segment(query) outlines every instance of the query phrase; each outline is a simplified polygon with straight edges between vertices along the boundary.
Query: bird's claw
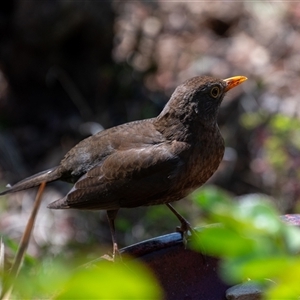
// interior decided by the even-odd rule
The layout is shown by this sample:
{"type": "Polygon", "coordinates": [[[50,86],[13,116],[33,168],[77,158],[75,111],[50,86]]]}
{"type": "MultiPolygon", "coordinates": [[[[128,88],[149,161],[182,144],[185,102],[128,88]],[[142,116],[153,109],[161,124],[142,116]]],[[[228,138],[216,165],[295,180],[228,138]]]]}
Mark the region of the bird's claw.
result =
{"type": "Polygon", "coordinates": [[[114,256],[113,255],[105,254],[100,257],[100,258],[110,262],[114,262],[115,260],[114,256]]]}
{"type": "Polygon", "coordinates": [[[120,251],[119,251],[117,243],[114,243],[113,246],[113,250],[112,255],[108,254],[106,254],[100,257],[103,259],[111,262],[122,261],[122,257],[120,251]]]}
{"type": "Polygon", "coordinates": [[[181,225],[176,227],[176,232],[177,232],[181,233],[183,241],[183,243],[185,247],[186,248],[188,240],[191,235],[195,233],[195,231],[191,226],[189,222],[182,222],[181,225]]]}

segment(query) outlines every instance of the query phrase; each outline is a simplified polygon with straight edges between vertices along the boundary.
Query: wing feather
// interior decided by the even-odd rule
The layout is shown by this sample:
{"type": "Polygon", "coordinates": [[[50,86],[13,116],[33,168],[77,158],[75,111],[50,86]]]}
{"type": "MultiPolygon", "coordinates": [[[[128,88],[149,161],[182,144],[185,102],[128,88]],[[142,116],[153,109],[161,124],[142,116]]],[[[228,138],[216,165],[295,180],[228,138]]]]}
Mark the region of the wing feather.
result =
{"type": "Polygon", "coordinates": [[[88,209],[118,209],[122,207],[131,207],[149,205],[163,197],[177,178],[183,165],[182,158],[182,154],[185,149],[183,143],[174,141],[159,144],[137,149],[131,149],[123,151],[117,151],[106,158],[103,162],[92,169],[80,178],[65,198],[65,204],[69,207],[88,209]]]}

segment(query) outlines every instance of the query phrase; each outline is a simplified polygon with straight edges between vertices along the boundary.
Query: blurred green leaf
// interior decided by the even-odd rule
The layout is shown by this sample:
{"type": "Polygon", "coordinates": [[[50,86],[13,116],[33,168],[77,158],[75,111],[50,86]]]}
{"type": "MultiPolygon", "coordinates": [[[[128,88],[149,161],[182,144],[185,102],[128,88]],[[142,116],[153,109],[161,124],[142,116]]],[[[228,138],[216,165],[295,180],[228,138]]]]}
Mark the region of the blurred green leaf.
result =
{"type": "Polygon", "coordinates": [[[267,256],[259,257],[251,256],[253,257],[247,256],[249,257],[237,257],[233,259],[226,260],[222,265],[222,277],[228,282],[236,282],[242,279],[250,278],[252,280],[263,281],[267,278],[274,280],[280,276],[283,270],[287,269],[295,261],[286,256],[267,256]]]}
{"type": "Polygon", "coordinates": [[[38,297],[49,297],[58,291],[63,289],[68,279],[71,275],[72,269],[71,265],[66,266],[66,263],[57,261],[56,262],[52,261],[42,260],[41,264],[36,263],[34,267],[29,270],[22,268],[20,273],[14,283],[14,294],[22,299],[30,299],[38,297]]]}
{"type": "Polygon", "coordinates": [[[254,244],[253,240],[247,238],[243,239],[235,232],[227,228],[220,226],[211,226],[203,229],[199,232],[197,232],[197,240],[193,240],[192,243],[193,247],[201,250],[201,252],[216,256],[229,257],[234,257],[238,255],[244,255],[254,250],[254,244]],[[231,246],[234,245],[234,247],[231,246]]]}
{"type": "Polygon", "coordinates": [[[300,279],[300,260],[299,258],[293,261],[289,258],[290,264],[284,268],[284,272],[280,272],[276,280],[281,284],[275,284],[271,285],[269,289],[267,290],[265,295],[267,300],[282,299],[292,299],[299,300],[300,290],[300,283],[299,285],[300,279]]]}
{"type": "Polygon", "coordinates": [[[298,299],[295,295],[300,296],[300,259],[297,255],[300,250],[300,229],[289,225],[281,221],[278,213],[270,201],[266,201],[266,197],[257,194],[240,197],[236,202],[229,200],[228,195],[217,189],[213,190],[213,186],[202,190],[193,195],[193,199],[205,212],[207,226],[201,228],[192,241],[191,246],[205,254],[220,257],[222,261],[220,266],[222,278],[231,284],[244,282],[247,278],[263,283],[267,290],[266,299],[298,299]],[[275,282],[275,284],[265,284],[269,282],[275,282]]]}
{"type": "Polygon", "coordinates": [[[289,225],[291,226],[285,226],[283,227],[284,233],[285,243],[289,253],[295,254],[299,254],[300,252],[300,239],[299,228],[289,225]]]}
{"type": "Polygon", "coordinates": [[[223,191],[222,190],[212,186],[206,186],[202,188],[195,191],[191,196],[192,198],[202,209],[207,210],[211,210],[217,206],[215,205],[222,205],[222,204],[226,206],[230,205],[230,199],[228,195],[223,191]]]}
{"type": "Polygon", "coordinates": [[[251,232],[255,231],[263,233],[265,232],[276,233],[281,229],[282,223],[275,209],[270,203],[262,201],[263,197],[256,194],[256,197],[248,198],[242,201],[238,205],[231,201],[229,199],[228,195],[216,188],[208,187],[210,188],[205,188],[197,193],[193,194],[193,200],[205,211],[209,212],[209,218],[214,222],[226,223],[227,226],[232,228],[238,232],[247,230],[248,228],[251,232]]]}
{"type": "Polygon", "coordinates": [[[60,261],[45,260],[40,264],[35,266],[29,274],[22,270],[14,285],[14,295],[19,299],[48,298],[53,297],[56,299],[149,299],[163,299],[162,290],[154,277],[149,270],[140,263],[130,260],[125,263],[119,262],[114,263],[103,260],[93,267],[87,268],[80,268],[74,269],[74,264],[60,261]]]}
{"type": "Polygon", "coordinates": [[[101,267],[90,270],[80,270],[74,273],[66,285],[63,291],[55,299],[162,299],[162,292],[154,278],[145,267],[135,262],[130,262],[128,265],[123,263],[116,263],[104,262],[99,266],[101,267]]]}

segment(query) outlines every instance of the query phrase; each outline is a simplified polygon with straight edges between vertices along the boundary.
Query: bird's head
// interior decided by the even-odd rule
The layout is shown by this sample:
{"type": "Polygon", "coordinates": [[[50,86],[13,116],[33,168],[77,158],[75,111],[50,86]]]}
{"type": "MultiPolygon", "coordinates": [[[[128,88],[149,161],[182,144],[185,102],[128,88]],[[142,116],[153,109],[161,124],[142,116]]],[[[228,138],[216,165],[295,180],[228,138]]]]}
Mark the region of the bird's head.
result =
{"type": "Polygon", "coordinates": [[[224,79],[217,79],[213,77],[205,76],[197,76],[186,81],[176,88],[170,100],[160,115],[171,115],[176,118],[180,119],[184,123],[193,123],[197,120],[199,122],[209,124],[216,122],[219,107],[226,93],[231,89],[248,79],[243,76],[237,76],[224,79]]]}

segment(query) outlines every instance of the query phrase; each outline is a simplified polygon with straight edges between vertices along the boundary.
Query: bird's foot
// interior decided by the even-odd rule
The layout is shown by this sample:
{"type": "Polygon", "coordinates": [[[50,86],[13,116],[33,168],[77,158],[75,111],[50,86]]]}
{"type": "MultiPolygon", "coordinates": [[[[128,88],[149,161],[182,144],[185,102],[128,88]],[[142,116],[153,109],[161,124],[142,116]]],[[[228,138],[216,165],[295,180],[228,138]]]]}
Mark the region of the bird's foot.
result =
{"type": "Polygon", "coordinates": [[[180,227],[176,227],[176,231],[182,234],[183,242],[185,246],[186,246],[189,235],[189,231],[191,235],[196,234],[196,232],[192,227],[190,223],[180,214],[176,211],[174,207],[169,203],[167,203],[168,208],[173,212],[178,219],[180,221],[181,225],[180,227]]]}
{"type": "Polygon", "coordinates": [[[177,226],[176,229],[177,232],[181,233],[183,241],[185,248],[186,248],[188,240],[189,239],[191,235],[195,234],[196,232],[192,227],[190,223],[187,220],[183,219],[185,220],[181,220],[181,226],[177,226]]]}
{"type": "Polygon", "coordinates": [[[107,254],[105,254],[100,257],[100,258],[110,262],[114,262],[114,258],[113,255],[107,254]]]}
{"type": "Polygon", "coordinates": [[[106,254],[102,256],[101,257],[101,258],[111,262],[122,261],[122,257],[118,248],[118,247],[117,243],[113,243],[113,250],[112,255],[108,254],[106,254]]]}
{"type": "Polygon", "coordinates": [[[177,226],[176,229],[177,232],[183,233],[187,233],[189,231],[192,233],[196,231],[192,228],[192,227],[190,223],[187,220],[183,219],[185,220],[181,220],[181,226],[177,226]]]}

